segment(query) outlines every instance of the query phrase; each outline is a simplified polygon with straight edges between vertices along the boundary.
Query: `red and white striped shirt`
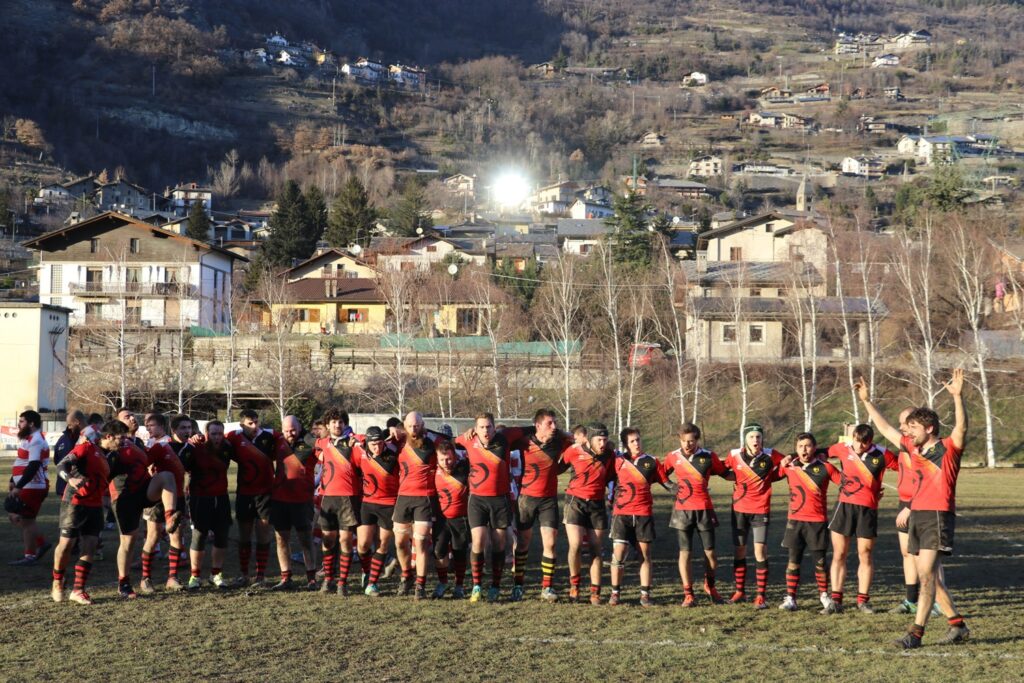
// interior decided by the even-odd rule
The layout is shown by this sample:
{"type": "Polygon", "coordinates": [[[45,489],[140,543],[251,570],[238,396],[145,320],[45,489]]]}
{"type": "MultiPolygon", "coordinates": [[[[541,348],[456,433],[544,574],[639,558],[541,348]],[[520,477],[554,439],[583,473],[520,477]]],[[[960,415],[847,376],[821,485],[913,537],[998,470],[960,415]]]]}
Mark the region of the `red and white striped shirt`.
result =
{"type": "Polygon", "coordinates": [[[49,486],[47,471],[50,457],[48,444],[40,431],[35,431],[29,438],[20,441],[17,450],[17,455],[12,468],[12,478],[16,485],[30,462],[39,462],[40,466],[32,480],[25,485],[24,489],[48,490],[49,486]]]}

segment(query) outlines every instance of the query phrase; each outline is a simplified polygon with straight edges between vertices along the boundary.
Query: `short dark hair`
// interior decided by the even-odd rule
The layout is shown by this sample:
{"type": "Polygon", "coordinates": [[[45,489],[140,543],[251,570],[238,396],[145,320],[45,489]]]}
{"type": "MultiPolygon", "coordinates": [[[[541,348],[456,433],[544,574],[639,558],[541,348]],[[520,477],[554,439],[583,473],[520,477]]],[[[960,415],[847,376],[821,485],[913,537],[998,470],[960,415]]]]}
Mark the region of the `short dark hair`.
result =
{"type": "Polygon", "coordinates": [[[244,409],[239,412],[240,419],[249,419],[259,421],[259,416],[258,412],[252,409],[244,409]]]}
{"type": "Polygon", "coordinates": [[[695,435],[697,439],[701,439],[701,432],[700,428],[690,421],[681,425],[678,434],[680,437],[688,435],[695,435]]]}
{"type": "Polygon", "coordinates": [[[222,429],[225,426],[223,422],[219,420],[212,420],[207,422],[205,430],[207,434],[212,426],[220,426],[222,429]]]}
{"type": "Polygon", "coordinates": [[[153,420],[155,422],[166,432],[168,426],[168,422],[166,416],[162,414],[157,412],[153,412],[146,415],[145,421],[153,420]]]}
{"type": "Polygon", "coordinates": [[[176,430],[182,423],[187,422],[191,423],[191,419],[189,416],[182,414],[178,414],[172,418],[171,422],[171,426],[172,430],[176,430]]]}
{"type": "Polygon", "coordinates": [[[438,439],[435,443],[435,452],[450,451],[454,452],[454,446],[450,440],[446,439],[438,439]]]}
{"type": "Polygon", "coordinates": [[[549,417],[554,420],[557,419],[554,411],[546,408],[542,408],[536,411],[533,419],[533,423],[537,424],[545,418],[549,417]]]}
{"type": "Polygon", "coordinates": [[[394,427],[402,427],[403,425],[402,421],[397,417],[392,417],[387,420],[386,424],[386,428],[390,429],[394,427]]]}
{"type": "Polygon", "coordinates": [[[133,411],[129,408],[125,406],[121,406],[116,410],[115,415],[119,415],[122,413],[127,412],[132,413],[133,411]]]}
{"type": "Polygon", "coordinates": [[[123,436],[128,434],[128,427],[119,420],[115,419],[105,422],[100,430],[101,434],[101,437],[116,436],[123,436]]]}
{"type": "Polygon", "coordinates": [[[907,422],[914,422],[926,428],[931,427],[933,434],[937,435],[940,428],[940,421],[937,413],[932,409],[925,407],[918,407],[907,418],[907,422]]]}
{"type": "Polygon", "coordinates": [[[860,443],[872,443],[874,439],[874,430],[869,424],[859,424],[854,429],[852,435],[854,440],[860,443]]]}
{"type": "Polygon", "coordinates": [[[803,432],[797,435],[795,442],[798,443],[805,440],[810,440],[816,449],[817,445],[817,441],[815,436],[810,432],[803,432]]]}
{"type": "Polygon", "coordinates": [[[88,418],[87,424],[92,425],[102,425],[105,421],[102,415],[98,413],[91,413],[88,418]]]}
{"type": "Polygon", "coordinates": [[[325,424],[333,420],[338,420],[345,426],[349,426],[349,416],[347,412],[337,407],[330,407],[325,412],[322,417],[325,424]]]}
{"type": "Polygon", "coordinates": [[[495,422],[494,414],[487,412],[481,412],[476,415],[474,419],[474,425],[477,420],[484,419],[488,420],[493,426],[495,422]]]}
{"type": "Polygon", "coordinates": [[[581,434],[588,437],[588,428],[584,425],[578,424],[572,428],[572,432],[574,435],[581,434]]]}
{"type": "Polygon", "coordinates": [[[37,428],[42,428],[42,421],[40,413],[34,410],[26,410],[19,415],[20,418],[24,418],[30,424],[37,428]]]}
{"type": "Polygon", "coordinates": [[[632,427],[626,427],[621,431],[620,436],[620,440],[623,447],[627,447],[627,441],[630,436],[634,434],[640,436],[640,430],[636,428],[632,427]]]}

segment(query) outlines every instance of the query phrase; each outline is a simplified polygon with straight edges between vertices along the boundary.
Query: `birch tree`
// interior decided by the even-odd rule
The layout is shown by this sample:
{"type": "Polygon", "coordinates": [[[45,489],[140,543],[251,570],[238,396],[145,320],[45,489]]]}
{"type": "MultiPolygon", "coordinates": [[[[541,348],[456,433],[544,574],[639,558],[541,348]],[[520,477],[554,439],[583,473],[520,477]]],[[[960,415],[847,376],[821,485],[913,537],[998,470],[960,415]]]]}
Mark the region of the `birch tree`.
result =
{"type": "Polygon", "coordinates": [[[620,313],[620,300],[621,292],[617,280],[619,268],[613,254],[614,248],[606,239],[598,245],[595,256],[599,257],[599,276],[600,306],[609,331],[606,340],[609,346],[608,352],[611,356],[614,378],[615,400],[615,434],[620,433],[623,428],[623,355],[621,346],[620,313]]]}
{"type": "Polygon", "coordinates": [[[916,367],[916,382],[928,407],[934,407],[934,400],[941,387],[935,380],[936,364],[935,353],[939,343],[932,324],[931,314],[934,294],[933,268],[934,226],[931,212],[926,212],[918,229],[898,233],[896,246],[891,257],[891,263],[900,287],[900,293],[911,317],[911,325],[904,327],[912,358],[916,367]]]}
{"type": "MultiPolygon", "coordinates": [[[[685,315],[676,304],[678,294],[686,290],[686,281],[685,274],[668,252],[663,242],[662,255],[657,273],[659,288],[651,293],[655,300],[653,304],[656,313],[652,318],[656,335],[666,346],[674,351],[672,355],[676,397],[678,401],[679,422],[684,424],[687,420],[686,413],[685,367],[686,358],[685,346],[685,315]]],[[[695,367],[699,361],[694,360],[695,367]]],[[[684,295],[683,302],[687,301],[684,295]]]]}
{"type": "Polygon", "coordinates": [[[562,394],[561,403],[562,415],[565,425],[571,424],[572,399],[571,383],[574,365],[583,337],[583,328],[581,316],[582,290],[576,280],[579,268],[578,264],[572,256],[559,252],[558,258],[547,265],[544,271],[544,280],[537,298],[534,320],[539,320],[538,330],[541,336],[551,347],[553,356],[557,361],[562,374],[562,394]]]}
{"type": "MultiPolygon", "coordinates": [[[[790,280],[790,290],[791,294],[788,298],[793,319],[794,330],[798,350],[799,380],[803,418],[803,432],[811,431],[817,398],[819,355],[819,299],[817,293],[818,275],[812,267],[805,267],[803,262],[794,262],[790,280]]],[[[844,348],[849,351],[849,341],[844,338],[844,348]]],[[[844,318],[844,329],[848,329],[845,322],[844,318]]],[[[852,357],[847,353],[848,360],[852,357]]]]}
{"type": "Polygon", "coordinates": [[[264,398],[270,402],[278,412],[281,423],[287,415],[289,402],[303,394],[302,385],[296,382],[296,374],[293,365],[296,356],[290,343],[293,327],[298,318],[298,312],[290,295],[287,278],[278,276],[269,269],[260,276],[257,297],[265,307],[264,319],[267,378],[263,388],[264,398]]]}
{"type": "Polygon", "coordinates": [[[395,336],[396,342],[391,350],[393,354],[390,366],[386,368],[377,362],[378,369],[382,370],[391,390],[391,403],[394,413],[402,416],[406,411],[408,384],[411,378],[408,363],[408,341],[417,328],[418,316],[416,305],[418,294],[424,279],[424,274],[416,270],[401,270],[383,269],[376,282],[377,288],[386,304],[388,319],[387,330],[395,336]]]}

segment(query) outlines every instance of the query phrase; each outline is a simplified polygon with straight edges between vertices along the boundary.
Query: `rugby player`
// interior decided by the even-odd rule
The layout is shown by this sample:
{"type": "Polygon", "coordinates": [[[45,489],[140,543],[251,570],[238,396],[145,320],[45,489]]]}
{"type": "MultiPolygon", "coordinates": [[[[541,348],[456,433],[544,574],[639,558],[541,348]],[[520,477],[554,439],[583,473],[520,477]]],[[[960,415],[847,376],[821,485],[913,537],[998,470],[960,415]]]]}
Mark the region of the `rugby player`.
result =
{"type": "Polygon", "coordinates": [[[907,435],[903,435],[884,418],[870,400],[867,386],[862,377],[855,388],[871,419],[888,440],[900,443],[900,448],[910,453],[912,472],[916,486],[909,509],[902,510],[897,517],[897,526],[908,528],[908,551],[915,556],[920,586],[920,592],[915,620],[904,637],[895,642],[900,649],[920,648],[934,601],[947,618],[948,630],[942,642],[952,644],[965,642],[971,634],[962,616],[957,612],[951,595],[946,588],[941,558],[952,554],[955,528],[955,491],[965,439],[968,421],[962,397],[964,373],[959,367],[943,387],[954,400],[955,424],[948,437],[939,438],[940,423],[937,413],[928,407],[917,408],[907,418],[907,435]]]}
{"type": "Polygon", "coordinates": [[[437,460],[434,442],[425,430],[422,415],[416,411],[408,413],[403,423],[405,435],[399,451],[398,462],[400,468],[399,487],[393,515],[396,538],[396,553],[404,575],[398,595],[407,595],[412,587],[409,579],[415,574],[415,599],[426,598],[425,586],[429,543],[437,506],[437,493],[435,483],[437,460]],[[415,550],[415,567],[411,556],[415,550]]]}
{"type": "MultiPolygon", "coordinates": [[[[152,594],[154,590],[152,579],[152,564],[155,547],[160,537],[160,528],[165,522],[170,546],[168,552],[169,575],[165,586],[169,590],[181,590],[185,587],[179,582],[177,575],[182,553],[183,540],[181,530],[185,500],[184,495],[177,495],[174,508],[169,516],[161,501],[144,510],[143,516],[147,521],[147,532],[142,551],[142,578],[139,591],[144,594],[152,594]]],[[[171,446],[171,440],[167,433],[168,420],[163,414],[151,413],[145,417],[145,426],[150,438],[146,446],[148,462],[153,473],[168,472],[174,477],[175,491],[184,491],[185,470],[181,460],[171,446]]],[[[191,426],[187,419],[178,422],[178,430],[191,432],[191,426]]]]}
{"type": "Polygon", "coordinates": [[[361,557],[372,552],[365,594],[371,597],[380,597],[378,583],[394,539],[394,507],[397,497],[399,482],[398,456],[396,451],[389,447],[385,433],[378,427],[374,426],[367,429],[365,436],[365,446],[357,445],[354,451],[356,465],[360,473],[363,494],[360,511],[360,525],[357,529],[357,548],[361,557]]]}
{"type": "Polygon", "coordinates": [[[828,448],[828,457],[839,459],[842,476],[838,503],[829,524],[833,551],[831,570],[832,593],[830,603],[825,606],[823,613],[833,613],[842,610],[843,588],[846,576],[846,561],[851,539],[855,537],[859,562],[857,608],[860,612],[875,613],[870,604],[870,587],[874,572],[873,549],[877,535],[878,504],[881,496],[882,480],[886,469],[898,469],[898,459],[892,452],[874,444],[874,431],[867,423],[855,426],[849,443],[838,443],[828,448]]]}
{"type": "Polygon", "coordinates": [[[50,456],[49,447],[41,432],[42,422],[40,414],[32,409],[20,414],[18,425],[18,447],[9,484],[9,495],[5,505],[12,523],[21,528],[24,552],[23,556],[8,564],[25,566],[34,565],[51,546],[39,531],[36,518],[49,489],[47,472],[50,456]]]}
{"type": "Polygon", "coordinates": [[[297,417],[289,414],[282,422],[282,432],[286,447],[275,450],[276,460],[275,478],[271,493],[270,512],[271,523],[275,533],[277,556],[281,572],[280,582],[272,586],[271,590],[288,590],[292,587],[291,574],[290,540],[292,528],[296,531],[306,571],[305,590],[317,590],[316,569],[312,557],[312,541],[313,501],[317,460],[313,453],[315,441],[307,435],[297,417]]]}
{"type": "Polygon", "coordinates": [[[818,595],[823,606],[826,610],[831,601],[828,594],[828,578],[826,572],[826,557],[829,539],[826,526],[827,492],[829,483],[841,484],[841,472],[825,460],[817,450],[817,442],[813,434],[806,432],[796,436],[796,453],[783,458],[779,465],[779,473],[787,480],[790,492],[788,517],[782,546],[789,550],[786,574],[786,595],[779,609],[790,611],[797,610],[797,597],[800,580],[800,569],[804,554],[807,549],[811,551],[814,564],[818,595]]]}
{"type": "Polygon", "coordinates": [[[770,520],[771,487],[773,482],[778,480],[778,465],[784,455],[773,449],[765,449],[763,443],[764,429],[759,423],[748,423],[743,429],[744,446],[731,450],[725,461],[728,473],[734,477],[734,488],[732,500],[732,532],[735,549],[734,560],[735,591],[730,600],[734,604],[745,601],[745,582],[747,562],[747,544],[752,534],[756,566],[756,581],[757,593],[754,600],[755,609],[767,609],[766,590],[769,566],[767,552],[767,533],[770,520]]]}
{"type": "Polygon", "coordinates": [[[695,534],[699,536],[705,558],[704,591],[715,605],[725,602],[716,589],[717,556],[715,550],[715,531],[718,521],[708,489],[708,481],[712,475],[725,477],[726,467],[717,454],[700,446],[701,430],[693,423],[685,423],[679,430],[680,448],[668,454],[664,462],[664,468],[667,474],[674,474],[676,478],[676,494],[669,527],[677,530],[679,553],[678,560],[679,572],[684,592],[683,607],[693,607],[696,603],[693,588],[693,576],[690,559],[695,534]]]}
{"type": "MultiPolygon", "coordinates": [[[[326,426],[327,435],[317,441],[316,445],[323,468],[320,483],[322,497],[319,521],[322,537],[324,581],[320,592],[328,593],[336,590],[338,595],[344,596],[348,595],[347,583],[357,528],[360,524],[362,484],[360,471],[356,462],[359,444],[350,426],[348,413],[337,408],[331,408],[322,416],[326,426]],[[337,582],[335,587],[335,566],[336,560],[338,565],[337,582]]],[[[369,575],[369,551],[365,555],[368,561],[363,573],[369,575]]],[[[364,557],[364,553],[360,552],[360,559],[364,557]]]]}
{"type": "Polygon", "coordinates": [[[591,550],[590,573],[590,602],[594,605],[600,605],[603,541],[608,525],[607,511],[604,498],[606,485],[613,477],[615,455],[609,444],[607,427],[599,422],[588,428],[589,440],[585,445],[573,447],[562,456],[571,472],[571,478],[566,490],[563,521],[569,545],[568,552],[568,562],[570,577],[569,599],[574,602],[579,599],[581,560],[581,546],[588,542],[591,550]]]}
{"type": "Polygon", "coordinates": [[[650,486],[656,481],[666,488],[667,479],[666,472],[657,458],[643,451],[640,430],[630,427],[623,430],[622,440],[625,453],[614,460],[615,491],[611,536],[613,543],[613,556],[610,563],[611,589],[609,605],[619,605],[623,568],[629,547],[634,544],[639,550],[641,561],[639,572],[640,580],[640,606],[651,607],[651,573],[652,568],[651,547],[656,537],[653,518],[653,499],[650,486]]]}
{"type": "Polygon", "coordinates": [[[213,546],[211,553],[210,584],[221,589],[227,588],[228,584],[222,572],[227,551],[229,530],[232,522],[228,489],[227,469],[234,458],[233,447],[226,441],[224,424],[217,419],[206,423],[205,435],[199,434],[192,437],[191,448],[186,451],[183,463],[190,476],[188,503],[193,531],[190,546],[190,559],[191,575],[187,586],[188,590],[198,590],[202,587],[201,574],[209,534],[213,534],[213,546]]]}
{"type": "Polygon", "coordinates": [[[468,517],[472,484],[471,465],[468,458],[459,458],[451,441],[438,440],[436,448],[438,466],[435,477],[435,481],[441,515],[433,527],[433,538],[436,570],[439,582],[433,594],[434,599],[443,598],[448,589],[449,562],[453,565],[455,584],[453,591],[453,599],[465,598],[464,587],[467,553],[471,540],[471,531],[468,517]]]}

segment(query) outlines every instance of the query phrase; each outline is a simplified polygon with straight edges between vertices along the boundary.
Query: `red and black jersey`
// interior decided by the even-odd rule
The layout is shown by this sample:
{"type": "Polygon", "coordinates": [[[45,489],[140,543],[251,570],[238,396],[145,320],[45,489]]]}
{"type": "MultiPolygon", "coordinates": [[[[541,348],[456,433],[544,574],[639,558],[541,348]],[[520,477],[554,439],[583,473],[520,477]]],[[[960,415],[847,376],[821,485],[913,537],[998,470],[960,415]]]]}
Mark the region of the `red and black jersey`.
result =
{"type": "Polygon", "coordinates": [[[59,464],[59,468],[68,474],[68,478],[83,477],[83,482],[74,490],[70,485],[65,489],[63,500],[74,505],[97,508],[102,507],[104,496],[109,484],[110,468],[107,458],[91,442],[85,441],[74,448],[59,464]]]}
{"type": "Polygon", "coordinates": [[[246,436],[243,430],[239,429],[228,433],[225,437],[234,449],[234,456],[238,465],[236,493],[247,495],[265,495],[270,493],[274,482],[274,470],[277,450],[288,447],[281,433],[263,429],[251,439],[246,436]]]}
{"type": "Polygon", "coordinates": [[[558,476],[567,469],[562,456],[573,447],[572,440],[564,435],[557,433],[545,443],[538,442],[532,428],[525,429],[511,428],[504,431],[506,438],[520,449],[522,454],[523,472],[520,484],[520,494],[538,498],[556,497],[558,493],[558,476]]]}
{"type": "Polygon", "coordinates": [[[780,468],[780,474],[786,478],[790,488],[790,498],[788,519],[792,521],[821,522],[827,521],[827,490],[829,482],[839,485],[843,477],[838,469],[823,459],[815,459],[805,465],[795,458],[788,467],[780,468]]]}
{"type": "Polygon", "coordinates": [[[126,441],[124,446],[116,451],[106,454],[110,468],[109,494],[112,500],[116,500],[123,493],[134,493],[146,489],[151,479],[148,469],[149,463],[149,458],[145,450],[137,445],[134,441],[126,441]]]}
{"type": "Polygon", "coordinates": [[[399,472],[398,455],[388,447],[383,448],[381,454],[374,457],[366,446],[358,444],[353,449],[353,461],[361,476],[361,486],[363,498],[363,502],[386,506],[395,505],[399,488],[399,472]]]}
{"type": "Polygon", "coordinates": [[[905,449],[901,448],[898,454],[898,467],[897,494],[899,500],[908,503],[912,500],[914,489],[913,465],[911,456],[905,449]]]}
{"type": "Polygon", "coordinates": [[[613,514],[620,515],[651,516],[653,512],[653,497],[651,491],[652,484],[656,482],[665,483],[667,479],[665,470],[657,458],[648,454],[641,454],[632,460],[627,454],[616,457],[613,464],[616,484],[613,505],[613,514]]]}
{"type": "Polygon", "coordinates": [[[227,473],[230,463],[234,458],[233,448],[226,438],[219,447],[215,447],[208,441],[193,446],[185,452],[184,464],[189,476],[189,495],[193,497],[210,497],[226,495],[228,491],[228,480],[227,473]]]}
{"type": "Polygon", "coordinates": [[[317,440],[316,446],[323,468],[321,476],[319,494],[326,496],[357,496],[362,494],[362,481],[356,460],[355,451],[361,445],[355,436],[343,436],[337,438],[327,437],[317,440]]]}
{"type": "Polygon", "coordinates": [[[923,452],[913,445],[909,437],[904,437],[901,441],[901,447],[911,455],[914,486],[914,492],[911,501],[911,510],[954,512],[956,484],[962,457],[962,450],[956,447],[951,438],[943,438],[923,452]]]}
{"type": "Polygon", "coordinates": [[[447,519],[453,519],[466,516],[468,512],[468,497],[472,486],[471,465],[467,459],[459,459],[454,464],[449,473],[438,467],[435,476],[435,483],[441,513],[447,519]]]}
{"type": "Polygon", "coordinates": [[[571,478],[566,489],[566,495],[572,496],[586,500],[604,501],[605,488],[614,475],[615,454],[610,448],[599,454],[595,454],[587,443],[580,446],[573,446],[562,456],[571,471],[571,478]]]}
{"type": "Polygon", "coordinates": [[[422,441],[414,442],[411,438],[407,438],[399,451],[398,462],[400,470],[398,495],[419,497],[436,495],[435,474],[437,467],[437,461],[434,442],[428,437],[424,437],[422,441]]]}
{"type": "Polygon", "coordinates": [[[311,437],[307,439],[301,435],[293,445],[284,440],[284,448],[280,447],[276,450],[275,477],[270,500],[291,503],[311,503],[314,497],[316,469],[318,462],[314,454],[315,440],[311,437]]]}
{"type": "Polygon", "coordinates": [[[664,469],[666,473],[675,475],[678,485],[674,506],[675,510],[712,510],[713,506],[708,489],[708,481],[712,475],[722,476],[726,471],[726,466],[714,452],[701,448],[691,456],[686,456],[680,448],[668,454],[664,462],[664,469]]]}
{"type": "Polygon", "coordinates": [[[859,505],[877,510],[879,503],[883,477],[886,469],[896,470],[898,466],[898,459],[892,452],[875,444],[862,455],[858,456],[848,444],[838,443],[828,448],[828,457],[839,459],[842,473],[842,482],[840,489],[839,502],[859,505]]]}
{"type": "Polygon", "coordinates": [[[771,485],[780,478],[777,469],[783,455],[774,449],[764,450],[752,457],[744,448],[731,450],[724,463],[728,471],[734,472],[735,478],[732,505],[735,512],[750,514],[769,514],[771,505],[771,485]]]}
{"type": "Polygon", "coordinates": [[[489,444],[483,445],[475,434],[469,437],[458,436],[455,443],[465,449],[470,468],[469,484],[471,493],[480,496],[508,496],[511,490],[510,457],[509,439],[499,432],[489,444]]]}
{"type": "Polygon", "coordinates": [[[185,479],[185,470],[182,462],[176,452],[172,449],[169,437],[165,436],[159,439],[151,439],[146,450],[150,465],[154,466],[157,472],[171,472],[174,477],[178,495],[183,495],[185,479]]]}

